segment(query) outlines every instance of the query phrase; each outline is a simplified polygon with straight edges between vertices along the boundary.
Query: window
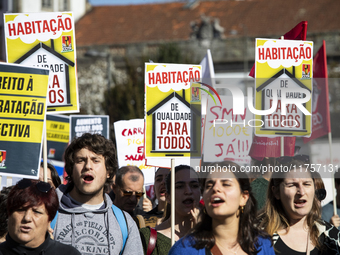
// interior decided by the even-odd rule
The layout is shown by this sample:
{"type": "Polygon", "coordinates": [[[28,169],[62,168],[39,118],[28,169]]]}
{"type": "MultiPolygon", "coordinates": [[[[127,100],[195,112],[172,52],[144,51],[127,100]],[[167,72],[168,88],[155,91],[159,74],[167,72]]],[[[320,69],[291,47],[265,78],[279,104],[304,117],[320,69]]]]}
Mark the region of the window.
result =
{"type": "Polygon", "coordinates": [[[59,5],[60,5],[59,8],[60,11],[70,11],[69,0],[60,0],[59,5]]]}
{"type": "Polygon", "coordinates": [[[52,8],[52,0],[42,0],[42,8],[52,8]]]}

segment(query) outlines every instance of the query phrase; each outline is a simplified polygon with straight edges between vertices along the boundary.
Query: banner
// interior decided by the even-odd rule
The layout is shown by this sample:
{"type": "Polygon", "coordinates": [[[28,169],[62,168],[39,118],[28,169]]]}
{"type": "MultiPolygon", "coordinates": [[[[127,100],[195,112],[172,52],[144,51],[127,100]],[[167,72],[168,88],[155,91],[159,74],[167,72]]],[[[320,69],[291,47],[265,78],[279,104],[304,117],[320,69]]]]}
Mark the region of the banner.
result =
{"type": "Polygon", "coordinates": [[[255,75],[256,78],[255,83],[255,109],[251,110],[255,113],[256,124],[255,133],[258,136],[298,136],[309,137],[311,133],[312,91],[312,70],[313,42],[304,41],[261,39],[256,39],[255,60],[256,60],[255,75]]]}
{"type": "Polygon", "coordinates": [[[107,115],[70,115],[70,143],[75,137],[79,137],[81,136],[85,133],[98,134],[102,135],[106,138],[109,139],[109,116],[107,115]]]}
{"type": "Polygon", "coordinates": [[[74,25],[73,13],[69,12],[57,13],[59,12],[53,12],[49,13],[30,13],[4,14],[4,21],[5,39],[8,63],[15,63],[30,66],[50,68],[50,79],[48,85],[48,95],[47,112],[70,113],[79,111],[78,94],[76,67],[76,55],[74,25]]]}
{"type": "Polygon", "coordinates": [[[70,125],[69,116],[55,115],[46,115],[46,126],[47,134],[46,132],[47,142],[47,154],[48,152],[47,158],[58,161],[63,161],[63,155],[66,148],[69,142],[69,137],[70,125]]]}
{"type": "Polygon", "coordinates": [[[190,165],[190,152],[200,152],[200,142],[191,143],[194,141],[200,141],[200,126],[201,121],[200,110],[200,105],[201,97],[198,83],[201,79],[201,66],[197,65],[165,64],[145,63],[145,151],[146,165],[168,167],[170,167],[171,158],[176,158],[176,165],[181,163],[190,165]],[[191,103],[199,104],[199,110],[192,110],[191,103]],[[191,122],[195,123],[193,133],[191,131],[191,122]],[[196,135],[199,134],[198,140],[196,135]],[[193,86],[190,85],[193,81],[193,86]]]}
{"type": "Polygon", "coordinates": [[[123,166],[131,165],[136,166],[141,169],[144,175],[144,185],[152,185],[154,182],[155,167],[145,166],[144,149],[144,119],[134,119],[126,121],[118,121],[114,123],[118,163],[119,168],[123,166]]]}
{"type": "Polygon", "coordinates": [[[243,115],[237,115],[233,113],[233,102],[231,96],[220,96],[222,102],[222,106],[218,105],[215,105],[211,98],[208,98],[208,108],[206,118],[207,117],[204,138],[205,136],[204,149],[204,162],[214,162],[230,160],[239,164],[250,164],[251,159],[248,155],[252,140],[253,128],[247,124],[253,119],[253,114],[245,106],[243,115]]]}
{"type": "Polygon", "coordinates": [[[312,140],[325,135],[331,132],[331,130],[329,104],[328,79],[327,64],[326,45],[323,39],[323,44],[315,56],[313,60],[313,74],[314,78],[313,81],[313,91],[312,114],[312,134],[310,138],[303,138],[304,144],[312,140]]]}
{"type": "Polygon", "coordinates": [[[4,64],[0,63],[0,156],[0,175],[5,175],[32,178],[38,178],[38,170],[40,166],[40,162],[42,137],[45,124],[46,104],[46,99],[49,73],[48,69],[29,67],[11,64],[4,64]]]}

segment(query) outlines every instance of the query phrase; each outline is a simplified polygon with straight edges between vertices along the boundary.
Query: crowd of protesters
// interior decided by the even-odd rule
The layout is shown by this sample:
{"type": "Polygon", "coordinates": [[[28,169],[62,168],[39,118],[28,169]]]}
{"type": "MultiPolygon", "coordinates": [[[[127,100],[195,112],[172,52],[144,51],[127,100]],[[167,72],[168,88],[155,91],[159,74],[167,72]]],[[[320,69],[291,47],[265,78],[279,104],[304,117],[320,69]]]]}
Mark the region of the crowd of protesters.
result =
{"type": "MultiPolygon", "coordinates": [[[[174,229],[176,243],[171,247],[171,222],[170,218],[171,196],[171,181],[169,169],[161,168],[156,171],[154,189],[158,203],[151,211],[151,203],[147,198],[143,204],[144,210],[135,211],[139,201],[144,195],[143,185],[144,179],[143,173],[136,167],[122,167],[118,171],[114,143],[100,135],[92,134],[85,134],[72,141],[65,151],[65,170],[67,174],[67,185],[62,184],[54,167],[48,163],[47,183],[43,182],[42,176],[37,180],[23,179],[13,186],[4,188],[0,194],[0,255],[15,254],[94,254],[143,254],[147,255],[166,254],[238,254],[294,254],[340,254],[339,216],[332,214],[332,202],[321,209],[321,202],[326,196],[322,180],[317,174],[303,167],[309,158],[305,156],[286,157],[266,160],[266,164],[280,165],[292,170],[285,172],[276,172],[256,177],[254,181],[245,173],[240,171],[240,166],[230,161],[210,163],[210,166],[227,170],[218,172],[197,172],[189,166],[181,165],[175,167],[175,214],[174,229]],[[300,168],[304,171],[292,171],[300,168]],[[118,177],[113,184],[114,176],[118,177]]],[[[336,188],[340,190],[340,177],[336,182],[336,188]]],[[[337,195],[336,201],[339,206],[340,199],[337,195]]]]}

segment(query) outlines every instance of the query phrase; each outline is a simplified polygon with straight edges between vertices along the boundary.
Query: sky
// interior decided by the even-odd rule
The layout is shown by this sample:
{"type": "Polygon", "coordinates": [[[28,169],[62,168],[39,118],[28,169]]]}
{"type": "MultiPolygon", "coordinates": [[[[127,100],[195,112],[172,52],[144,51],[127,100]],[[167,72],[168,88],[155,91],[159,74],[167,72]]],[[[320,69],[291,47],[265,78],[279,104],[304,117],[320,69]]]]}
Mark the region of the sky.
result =
{"type": "Polygon", "coordinates": [[[173,2],[184,1],[182,0],[89,0],[89,2],[92,6],[105,5],[123,5],[140,4],[159,3],[173,2]]]}

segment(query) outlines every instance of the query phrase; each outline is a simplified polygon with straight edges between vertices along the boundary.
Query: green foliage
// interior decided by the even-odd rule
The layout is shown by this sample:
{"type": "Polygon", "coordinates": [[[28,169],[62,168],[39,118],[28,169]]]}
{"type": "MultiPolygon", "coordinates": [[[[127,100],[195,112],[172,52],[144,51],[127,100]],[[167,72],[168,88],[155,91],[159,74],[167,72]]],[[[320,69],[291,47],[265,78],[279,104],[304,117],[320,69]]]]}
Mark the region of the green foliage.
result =
{"type": "Polygon", "coordinates": [[[168,44],[163,44],[159,46],[157,60],[156,58],[155,62],[160,63],[183,63],[183,58],[181,52],[179,48],[176,44],[170,43],[168,44]]]}
{"type": "Polygon", "coordinates": [[[126,66],[127,78],[124,82],[119,84],[113,78],[115,85],[112,89],[105,94],[104,98],[103,107],[110,118],[111,123],[121,120],[126,120],[138,118],[143,118],[144,114],[143,108],[144,108],[143,101],[144,103],[144,78],[142,72],[137,72],[138,68],[126,60],[126,66]]]}

